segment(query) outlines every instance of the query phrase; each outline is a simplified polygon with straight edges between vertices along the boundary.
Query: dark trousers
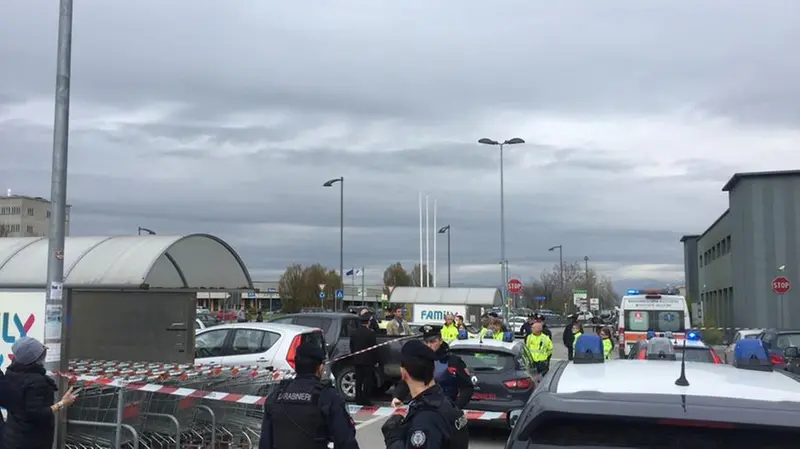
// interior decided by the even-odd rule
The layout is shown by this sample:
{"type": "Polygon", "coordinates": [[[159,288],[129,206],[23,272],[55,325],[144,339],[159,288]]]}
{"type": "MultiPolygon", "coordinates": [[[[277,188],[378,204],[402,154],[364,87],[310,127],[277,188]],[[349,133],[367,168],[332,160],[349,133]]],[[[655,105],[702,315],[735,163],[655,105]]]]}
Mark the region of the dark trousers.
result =
{"type": "Polygon", "coordinates": [[[360,405],[371,405],[370,397],[374,389],[373,385],[374,375],[373,367],[368,365],[355,365],[355,387],[356,403],[360,405]]]}
{"type": "Polygon", "coordinates": [[[568,359],[568,360],[572,361],[574,357],[574,347],[570,344],[571,345],[567,345],[568,359]]]}

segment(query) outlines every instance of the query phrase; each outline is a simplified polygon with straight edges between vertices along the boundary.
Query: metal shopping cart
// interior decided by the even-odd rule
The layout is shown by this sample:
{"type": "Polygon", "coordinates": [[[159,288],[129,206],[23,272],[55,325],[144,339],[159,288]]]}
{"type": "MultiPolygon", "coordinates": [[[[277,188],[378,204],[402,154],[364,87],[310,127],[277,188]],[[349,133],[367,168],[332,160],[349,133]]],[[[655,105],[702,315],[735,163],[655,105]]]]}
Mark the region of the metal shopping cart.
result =
{"type": "Polygon", "coordinates": [[[76,388],[80,398],[68,409],[66,446],[71,449],[106,448],[120,448],[124,447],[137,448],[139,444],[139,432],[141,428],[141,420],[140,407],[144,394],[133,394],[111,385],[95,384],[85,384],[76,388]]]}

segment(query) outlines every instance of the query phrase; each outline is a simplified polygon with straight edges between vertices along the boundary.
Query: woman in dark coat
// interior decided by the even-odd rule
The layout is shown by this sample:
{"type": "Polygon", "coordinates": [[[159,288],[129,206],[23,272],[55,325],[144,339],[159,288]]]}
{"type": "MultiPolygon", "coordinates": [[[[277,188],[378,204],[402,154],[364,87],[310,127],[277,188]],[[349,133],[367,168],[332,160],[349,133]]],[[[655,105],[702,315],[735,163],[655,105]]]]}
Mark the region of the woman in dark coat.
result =
{"type": "Polygon", "coordinates": [[[54,380],[47,376],[44,364],[47,349],[42,343],[32,337],[23,337],[12,345],[13,361],[6,371],[5,379],[9,387],[17,392],[18,397],[10,404],[3,437],[3,449],[51,449],[53,445],[56,414],[73,403],[76,398],[71,389],[65,393],[60,401],[55,402],[55,394],[58,389],[54,380]]]}

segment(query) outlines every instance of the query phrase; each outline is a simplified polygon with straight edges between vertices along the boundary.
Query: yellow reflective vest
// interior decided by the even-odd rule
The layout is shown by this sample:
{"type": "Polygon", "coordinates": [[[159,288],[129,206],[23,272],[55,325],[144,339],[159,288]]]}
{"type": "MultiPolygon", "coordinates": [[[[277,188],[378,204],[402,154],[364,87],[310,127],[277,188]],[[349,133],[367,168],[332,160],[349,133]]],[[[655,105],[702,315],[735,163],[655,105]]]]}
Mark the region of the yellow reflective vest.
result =
{"type": "Polygon", "coordinates": [[[496,340],[503,341],[504,339],[504,333],[501,329],[500,331],[494,332],[492,337],[496,340]]]}
{"type": "Polygon", "coordinates": [[[573,335],[574,340],[573,341],[573,351],[576,347],[576,346],[578,339],[582,334],[582,332],[578,332],[573,335]]]}
{"type": "Polygon", "coordinates": [[[606,337],[602,339],[602,340],[605,359],[611,359],[612,355],[613,347],[613,342],[607,337],[606,337]]]}
{"type": "Polygon", "coordinates": [[[442,327],[440,332],[442,340],[447,343],[449,343],[457,339],[458,335],[458,330],[455,325],[450,325],[445,324],[442,327]]]}
{"type": "Polygon", "coordinates": [[[553,349],[553,344],[551,339],[544,333],[540,333],[539,335],[530,334],[526,337],[526,341],[525,343],[532,356],[533,362],[540,362],[545,361],[552,355],[553,349]]]}

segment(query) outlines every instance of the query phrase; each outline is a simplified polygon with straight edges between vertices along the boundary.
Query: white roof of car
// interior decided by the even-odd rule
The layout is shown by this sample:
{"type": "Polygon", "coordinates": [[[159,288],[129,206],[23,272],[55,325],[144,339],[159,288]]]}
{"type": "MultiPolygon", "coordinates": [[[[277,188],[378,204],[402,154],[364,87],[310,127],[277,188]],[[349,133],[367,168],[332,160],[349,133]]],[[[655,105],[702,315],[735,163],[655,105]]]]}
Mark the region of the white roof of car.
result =
{"type": "Polygon", "coordinates": [[[319,329],[305,326],[281,323],[247,322],[243,323],[229,323],[205,328],[210,330],[231,329],[239,328],[250,329],[254,329],[277,332],[283,334],[300,334],[307,333],[313,330],[321,330],[319,329]]]}
{"type": "Polygon", "coordinates": [[[739,332],[741,336],[755,335],[760,334],[765,329],[747,329],[745,330],[740,330],[739,332]]]}
{"type": "Polygon", "coordinates": [[[793,402],[800,403],[800,382],[787,375],[777,372],[766,372],[736,368],[731,365],[700,363],[685,363],[686,377],[690,385],[685,387],[675,385],[675,380],[680,376],[680,363],[666,363],[662,361],[640,360],[613,360],[603,363],[578,364],[569,363],[560,376],[556,390],[557,395],[582,392],[595,392],[617,394],[649,394],[702,396],[776,402],[793,402]]]}
{"type": "MultiPolygon", "coordinates": [[[[687,348],[702,348],[707,349],[710,347],[702,341],[692,340],[686,340],[685,344],[687,348]]],[[[672,339],[673,346],[677,349],[682,348],[684,344],[684,340],[672,339]]]]}
{"type": "Polygon", "coordinates": [[[486,338],[482,340],[478,338],[469,338],[471,339],[459,340],[455,340],[448,344],[451,349],[456,349],[463,346],[467,346],[471,347],[478,346],[482,346],[488,349],[500,349],[511,350],[518,344],[522,343],[520,341],[510,342],[505,342],[500,340],[496,340],[492,338],[486,338]]]}

